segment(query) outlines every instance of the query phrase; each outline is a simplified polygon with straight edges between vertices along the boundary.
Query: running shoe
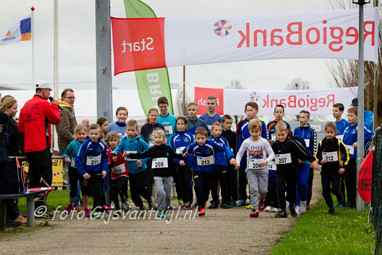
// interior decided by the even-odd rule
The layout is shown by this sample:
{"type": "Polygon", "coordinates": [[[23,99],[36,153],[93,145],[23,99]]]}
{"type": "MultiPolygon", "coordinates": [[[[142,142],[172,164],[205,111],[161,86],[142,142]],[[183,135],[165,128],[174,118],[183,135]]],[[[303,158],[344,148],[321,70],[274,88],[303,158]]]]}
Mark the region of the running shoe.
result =
{"type": "Polygon", "coordinates": [[[264,211],[265,207],[265,198],[261,199],[259,199],[259,203],[258,208],[260,212],[263,211],[264,211]]]}
{"type": "Polygon", "coordinates": [[[254,209],[252,205],[250,204],[245,207],[248,209],[254,209]]]}
{"type": "Polygon", "coordinates": [[[245,200],[239,200],[239,203],[238,201],[237,206],[241,207],[242,206],[246,205],[246,204],[245,200]]]}
{"type": "Polygon", "coordinates": [[[292,207],[290,207],[289,210],[291,214],[292,217],[297,217],[298,216],[294,208],[292,207]]]}
{"type": "Polygon", "coordinates": [[[275,215],[276,218],[287,218],[287,213],[286,212],[281,210],[282,211],[277,212],[275,215]]]}
{"type": "Polygon", "coordinates": [[[204,216],[205,214],[205,212],[203,208],[199,208],[199,212],[198,215],[200,216],[204,216]]]}
{"type": "Polygon", "coordinates": [[[70,204],[69,203],[65,209],[64,213],[66,214],[70,214],[70,212],[74,209],[73,205],[70,204]]]}
{"type": "Polygon", "coordinates": [[[90,217],[90,212],[88,208],[86,208],[84,209],[85,215],[85,217],[90,217]]]}
{"type": "Polygon", "coordinates": [[[265,212],[271,212],[272,211],[272,207],[270,206],[266,206],[265,208],[265,212]]]}
{"type": "Polygon", "coordinates": [[[253,208],[250,214],[250,217],[257,217],[255,218],[259,217],[259,211],[254,209],[253,208]]]}

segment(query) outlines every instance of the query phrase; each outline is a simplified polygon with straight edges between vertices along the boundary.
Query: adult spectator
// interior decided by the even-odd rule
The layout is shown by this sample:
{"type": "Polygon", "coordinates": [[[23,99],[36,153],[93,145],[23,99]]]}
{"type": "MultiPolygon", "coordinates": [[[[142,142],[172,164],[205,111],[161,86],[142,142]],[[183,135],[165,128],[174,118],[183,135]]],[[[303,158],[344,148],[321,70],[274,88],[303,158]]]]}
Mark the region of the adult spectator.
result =
{"type": "MultiPolygon", "coordinates": [[[[368,130],[373,131],[374,129],[374,117],[372,112],[370,111],[364,110],[364,125],[368,130]]],[[[357,106],[358,108],[358,98],[354,98],[352,101],[351,106],[357,106]]]]}
{"type": "MultiPolygon", "coordinates": [[[[60,124],[60,114],[58,106],[58,101],[53,98],[49,103],[48,101],[52,87],[47,81],[41,81],[36,84],[36,93],[32,99],[26,102],[20,112],[18,127],[20,132],[24,133],[24,149],[29,165],[28,175],[30,188],[46,186],[44,182],[40,183],[42,177],[50,186],[52,182],[52,155],[50,150],[51,146],[51,124],[58,125],[60,124]]],[[[46,204],[46,195],[43,200],[36,201],[36,207],[46,204]]],[[[49,217],[51,215],[46,214],[42,216],[46,216],[49,217]]]]}
{"type": "Polygon", "coordinates": [[[216,113],[217,103],[217,98],[214,96],[208,96],[206,102],[207,113],[204,114],[199,117],[201,119],[206,123],[210,131],[212,130],[212,124],[216,122],[222,123],[222,117],[216,113]]]}
{"type": "Polygon", "coordinates": [[[75,139],[74,134],[74,130],[77,124],[75,116],[73,107],[75,99],[74,92],[72,89],[68,88],[62,92],[61,96],[61,100],[58,100],[60,107],[61,105],[60,114],[61,122],[57,127],[58,141],[58,145],[60,153],[62,156],[69,143],[75,139]]]}
{"type": "Polygon", "coordinates": [[[90,123],[89,119],[83,119],[81,123],[85,125],[87,128],[89,132],[89,130],[90,123]]]}

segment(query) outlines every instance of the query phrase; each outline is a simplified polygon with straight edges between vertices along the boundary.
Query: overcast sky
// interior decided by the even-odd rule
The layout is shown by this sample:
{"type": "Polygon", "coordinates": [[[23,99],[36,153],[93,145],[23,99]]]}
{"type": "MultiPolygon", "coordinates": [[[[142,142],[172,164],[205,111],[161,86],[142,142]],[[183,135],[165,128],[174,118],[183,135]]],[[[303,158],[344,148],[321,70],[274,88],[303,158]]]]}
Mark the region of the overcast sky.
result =
{"type": "MultiPolygon", "coordinates": [[[[189,66],[186,67],[186,80],[187,86],[215,87],[224,87],[234,80],[238,80],[248,89],[284,89],[292,79],[299,78],[310,82],[314,89],[331,87],[331,77],[329,71],[331,60],[317,59],[294,59],[292,60],[269,60],[189,66]]],[[[59,57],[59,76],[60,90],[67,87],[78,88],[95,88],[96,75],[95,50],[95,0],[59,0],[59,57]]],[[[249,0],[238,0],[234,1],[220,0],[147,0],[145,2],[155,11],[158,17],[201,16],[232,15],[246,15],[262,13],[284,13],[327,10],[331,10],[329,0],[269,0],[265,1],[249,0]]],[[[3,37],[7,30],[28,14],[32,5],[36,8],[35,13],[35,79],[53,81],[53,0],[1,0],[0,19],[0,36],[3,37]]],[[[26,89],[32,89],[32,63],[31,42],[23,42],[11,45],[0,46],[0,84],[19,85],[26,89]]],[[[119,88],[135,88],[135,77],[133,73],[124,73],[113,77],[113,86],[119,88]]],[[[111,0],[111,15],[115,17],[125,17],[123,0],[111,0]]],[[[182,67],[169,68],[170,82],[182,84],[182,67]]]]}

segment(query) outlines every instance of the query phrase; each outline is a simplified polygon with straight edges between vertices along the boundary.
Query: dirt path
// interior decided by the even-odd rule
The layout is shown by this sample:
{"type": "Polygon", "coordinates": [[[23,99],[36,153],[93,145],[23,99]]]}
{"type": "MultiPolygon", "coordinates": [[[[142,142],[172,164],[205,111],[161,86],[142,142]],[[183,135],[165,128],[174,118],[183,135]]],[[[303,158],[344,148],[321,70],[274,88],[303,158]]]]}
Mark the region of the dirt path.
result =
{"type": "MultiPolygon", "coordinates": [[[[198,217],[194,210],[185,216],[185,211],[172,210],[172,220],[169,214],[166,219],[155,219],[154,214],[138,219],[136,214],[131,211],[124,219],[112,220],[108,221],[108,216],[97,220],[78,220],[75,216],[71,219],[60,220],[58,214],[55,220],[48,220],[50,226],[23,232],[11,237],[0,237],[1,248],[0,254],[126,254],[223,254],[237,254],[242,253],[255,254],[268,254],[276,242],[280,241],[280,234],[291,229],[296,220],[295,218],[278,219],[274,218],[274,213],[261,213],[259,218],[255,219],[249,217],[250,210],[243,208],[233,208],[229,209],[222,209],[206,210],[206,216],[198,217]]],[[[315,172],[312,203],[316,203],[321,197],[318,191],[320,187],[320,176],[318,171],[315,172]]]]}

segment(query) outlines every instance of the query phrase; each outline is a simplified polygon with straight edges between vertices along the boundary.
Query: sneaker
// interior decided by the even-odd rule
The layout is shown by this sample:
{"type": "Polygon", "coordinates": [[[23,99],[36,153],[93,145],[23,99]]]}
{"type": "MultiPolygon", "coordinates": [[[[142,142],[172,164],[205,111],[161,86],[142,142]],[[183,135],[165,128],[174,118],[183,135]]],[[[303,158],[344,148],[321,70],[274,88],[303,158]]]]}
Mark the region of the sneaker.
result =
{"type": "Polygon", "coordinates": [[[252,205],[250,204],[245,207],[248,209],[254,209],[252,205]]]}
{"type": "Polygon", "coordinates": [[[275,215],[276,218],[287,218],[287,213],[286,212],[281,210],[282,211],[277,212],[275,215]]]}
{"type": "Polygon", "coordinates": [[[237,204],[238,208],[239,207],[246,205],[246,204],[245,200],[239,200],[239,202],[237,204]]]}
{"type": "Polygon", "coordinates": [[[27,222],[26,218],[21,214],[17,217],[17,218],[12,221],[14,222],[18,222],[22,224],[26,224],[27,222]]]}
{"type": "Polygon", "coordinates": [[[295,213],[296,211],[297,215],[301,215],[302,214],[301,207],[300,206],[296,206],[295,209],[295,213]]]}
{"type": "Polygon", "coordinates": [[[214,203],[216,202],[211,202],[210,207],[209,205],[209,209],[217,209],[218,208],[218,204],[214,203]]]}
{"type": "Polygon", "coordinates": [[[232,207],[227,203],[223,203],[222,205],[221,203],[221,208],[226,209],[228,209],[232,207]]]}
{"type": "Polygon", "coordinates": [[[113,209],[109,206],[103,205],[104,210],[110,210],[113,209]]]}
{"type": "Polygon", "coordinates": [[[257,217],[255,218],[259,217],[259,211],[257,210],[252,209],[251,214],[250,212],[250,217],[257,217]]]}
{"type": "Polygon", "coordinates": [[[326,213],[330,214],[334,214],[335,211],[334,208],[329,208],[328,212],[326,213]]]}
{"type": "Polygon", "coordinates": [[[122,203],[122,210],[125,212],[129,211],[129,207],[130,208],[128,203],[122,203]]]}
{"type": "Polygon", "coordinates": [[[99,219],[100,217],[99,213],[95,211],[92,211],[91,216],[93,219],[99,219]]]}
{"type": "Polygon", "coordinates": [[[22,225],[23,224],[19,222],[15,222],[9,219],[6,219],[6,228],[14,228],[18,227],[22,225]]]}
{"type": "Polygon", "coordinates": [[[203,208],[199,208],[199,212],[198,215],[200,216],[204,216],[205,214],[205,212],[203,208]]]}
{"type": "Polygon", "coordinates": [[[161,218],[165,218],[167,213],[167,210],[162,210],[160,217],[161,218]]]}
{"type": "Polygon", "coordinates": [[[166,210],[172,210],[173,208],[171,205],[167,207],[166,210]]]}
{"type": "Polygon", "coordinates": [[[237,206],[236,201],[231,201],[230,204],[231,207],[236,207],[237,206]]]}
{"type": "Polygon", "coordinates": [[[271,212],[272,211],[272,207],[270,206],[266,206],[265,208],[265,212],[271,212]]]}
{"type": "Polygon", "coordinates": [[[296,208],[290,207],[289,210],[291,214],[292,217],[297,217],[298,216],[295,209],[296,208]]]}
{"type": "Polygon", "coordinates": [[[178,205],[181,206],[184,204],[183,200],[181,199],[178,200],[178,205]]]}
{"type": "Polygon", "coordinates": [[[307,206],[306,201],[301,201],[300,204],[300,208],[301,214],[306,213],[307,206]]]}
{"type": "Polygon", "coordinates": [[[261,199],[259,199],[259,203],[258,208],[260,212],[263,211],[264,211],[265,207],[265,198],[261,199]]]}
{"type": "Polygon", "coordinates": [[[70,214],[70,212],[74,209],[73,205],[69,204],[68,204],[64,211],[65,214],[70,214]]]}
{"type": "Polygon", "coordinates": [[[198,202],[197,201],[191,206],[195,207],[198,207],[198,202]]]}
{"type": "Polygon", "coordinates": [[[85,215],[85,217],[90,217],[90,212],[88,208],[86,208],[84,209],[85,215]]]}
{"type": "Polygon", "coordinates": [[[338,204],[333,207],[336,208],[343,207],[345,205],[341,204],[338,204]]]}
{"type": "Polygon", "coordinates": [[[272,211],[277,213],[278,211],[279,213],[279,209],[276,207],[272,207],[272,211]]]}
{"type": "Polygon", "coordinates": [[[182,207],[184,208],[182,209],[188,210],[192,209],[192,203],[191,202],[187,202],[189,203],[185,203],[182,207]]]}

